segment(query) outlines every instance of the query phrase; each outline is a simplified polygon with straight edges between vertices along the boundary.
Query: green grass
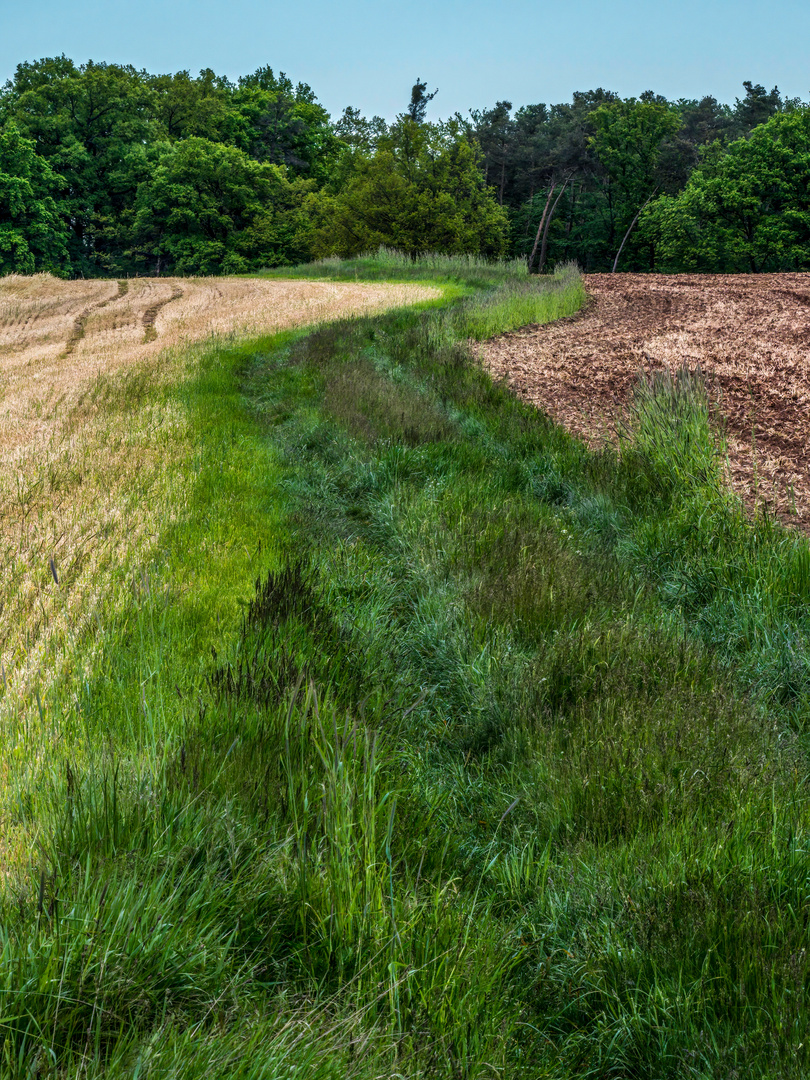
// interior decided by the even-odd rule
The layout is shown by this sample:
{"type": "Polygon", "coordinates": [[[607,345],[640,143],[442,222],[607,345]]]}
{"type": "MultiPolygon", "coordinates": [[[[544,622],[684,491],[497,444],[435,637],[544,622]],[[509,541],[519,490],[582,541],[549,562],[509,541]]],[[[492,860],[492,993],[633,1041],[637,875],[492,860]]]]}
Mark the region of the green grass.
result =
{"type": "MultiPolygon", "coordinates": [[[[463,285],[448,302],[210,350],[178,393],[194,442],[183,510],[165,529],[149,572],[136,575],[130,607],[102,626],[104,647],[80,684],[65,679],[42,705],[61,735],[33,789],[18,791],[19,813],[40,831],[31,877],[3,898],[0,980],[0,1037],[4,1075],[156,1077],[799,1077],[807,1074],[808,805],[806,774],[808,544],[765,520],[749,521],[722,483],[722,453],[699,377],[685,372],[641,385],[621,448],[595,455],[486,377],[467,342],[500,328],[571,314],[584,295],[574,272],[529,281],[508,270],[419,265],[419,276],[463,285]]],[[[404,270],[387,256],[363,275],[404,270]]],[[[320,272],[345,277],[354,267],[323,263],[320,272]]]]}
{"type": "Polygon", "coordinates": [[[473,255],[452,255],[430,254],[412,257],[392,249],[381,247],[376,253],[349,259],[341,259],[335,256],[321,259],[298,267],[264,271],[263,276],[284,277],[325,278],[343,280],[423,281],[430,280],[455,283],[469,286],[491,288],[494,284],[511,283],[529,278],[526,260],[522,258],[500,261],[489,261],[473,255]]]}

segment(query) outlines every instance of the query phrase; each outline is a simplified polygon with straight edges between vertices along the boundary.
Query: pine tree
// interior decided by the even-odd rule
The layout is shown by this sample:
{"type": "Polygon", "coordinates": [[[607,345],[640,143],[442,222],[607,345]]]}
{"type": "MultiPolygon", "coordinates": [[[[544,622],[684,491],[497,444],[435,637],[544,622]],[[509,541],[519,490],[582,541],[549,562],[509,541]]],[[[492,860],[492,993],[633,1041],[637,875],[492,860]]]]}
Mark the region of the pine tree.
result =
{"type": "Polygon", "coordinates": [[[426,116],[427,104],[437,95],[438,89],[429,94],[425,94],[427,83],[421,81],[418,76],[416,82],[412,88],[411,93],[411,100],[407,110],[407,114],[410,119],[419,124],[424,123],[426,116]]]}

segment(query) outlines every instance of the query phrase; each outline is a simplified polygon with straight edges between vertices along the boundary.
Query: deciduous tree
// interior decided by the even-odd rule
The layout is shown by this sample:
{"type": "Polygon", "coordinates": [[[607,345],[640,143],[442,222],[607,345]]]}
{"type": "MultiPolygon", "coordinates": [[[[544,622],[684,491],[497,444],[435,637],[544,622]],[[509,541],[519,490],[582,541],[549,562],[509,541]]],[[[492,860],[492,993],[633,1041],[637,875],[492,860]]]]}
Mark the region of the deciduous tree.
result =
{"type": "Polygon", "coordinates": [[[591,116],[595,131],[590,142],[611,183],[615,193],[614,240],[617,248],[612,270],[617,268],[619,257],[643,209],[660,186],[662,179],[659,169],[662,147],[666,138],[677,132],[681,122],[677,112],[667,104],[654,100],[629,99],[600,106],[591,116]]]}
{"type": "Polygon", "coordinates": [[[65,275],[69,267],[67,244],[68,232],[55,197],[62,183],[45,160],[37,155],[33,141],[24,138],[14,124],[0,133],[0,274],[15,272],[27,274],[44,271],[65,275]]]}
{"type": "Polygon", "coordinates": [[[140,185],[129,230],[131,258],[140,261],[148,272],[206,273],[239,272],[261,267],[302,261],[309,256],[308,236],[309,222],[303,204],[315,185],[302,179],[289,179],[283,167],[255,161],[239,149],[198,138],[190,138],[164,148],[150,178],[140,185]]]}
{"type": "Polygon", "coordinates": [[[748,138],[736,140],[725,149],[719,143],[712,146],[680,195],[660,198],[646,211],[643,229],[657,240],[661,268],[726,272],[810,270],[810,108],[775,114],[768,122],[754,129],[748,138]]]}
{"type": "Polygon", "coordinates": [[[509,221],[483,180],[477,150],[457,131],[455,138],[406,118],[394,127],[373,156],[360,158],[354,174],[340,193],[324,198],[321,204],[322,224],[317,234],[316,247],[321,254],[355,255],[387,244],[414,255],[421,252],[476,253],[495,257],[505,251],[509,221]]]}

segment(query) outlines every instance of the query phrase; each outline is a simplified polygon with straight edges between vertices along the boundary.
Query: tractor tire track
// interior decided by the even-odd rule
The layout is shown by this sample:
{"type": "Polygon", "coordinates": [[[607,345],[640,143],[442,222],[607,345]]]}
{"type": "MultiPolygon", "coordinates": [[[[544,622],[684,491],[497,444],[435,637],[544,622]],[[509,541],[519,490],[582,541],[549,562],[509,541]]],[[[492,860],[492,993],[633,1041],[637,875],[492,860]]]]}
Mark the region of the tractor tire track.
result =
{"type": "Polygon", "coordinates": [[[144,331],[144,336],[142,341],[145,344],[157,339],[156,321],[157,317],[161,310],[168,304],[181,298],[185,294],[179,286],[175,284],[171,295],[164,299],[157,301],[144,310],[141,320],[144,331]]]}
{"type": "Polygon", "coordinates": [[[91,315],[127,294],[129,286],[127,280],[118,280],[116,294],[104,300],[91,305],[83,309],[75,319],[73,326],[60,359],[64,359],[70,356],[84,336],[87,322],[91,315]]]}

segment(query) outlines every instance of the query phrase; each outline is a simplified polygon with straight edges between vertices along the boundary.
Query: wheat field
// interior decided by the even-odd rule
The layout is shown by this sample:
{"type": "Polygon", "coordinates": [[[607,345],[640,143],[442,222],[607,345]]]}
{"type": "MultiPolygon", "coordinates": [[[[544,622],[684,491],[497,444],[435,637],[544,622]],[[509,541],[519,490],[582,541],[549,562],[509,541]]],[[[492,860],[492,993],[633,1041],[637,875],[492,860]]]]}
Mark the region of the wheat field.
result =
{"type": "MultiPolygon", "coordinates": [[[[209,343],[244,335],[259,335],[439,297],[440,290],[425,286],[246,279],[194,279],[61,281],[48,275],[12,276],[0,278],[0,733],[8,752],[0,765],[0,788],[14,787],[51,752],[42,705],[47,690],[67,671],[78,678],[103,638],[101,627],[124,608],[138,580],[145,580],[161,531],[184,512],[192,467],[188,420],[173,387],[192,374],[209,343]]],[[[4,847],[13,841],[14,829],[7,818],[1,831],[4,847]]]]}

